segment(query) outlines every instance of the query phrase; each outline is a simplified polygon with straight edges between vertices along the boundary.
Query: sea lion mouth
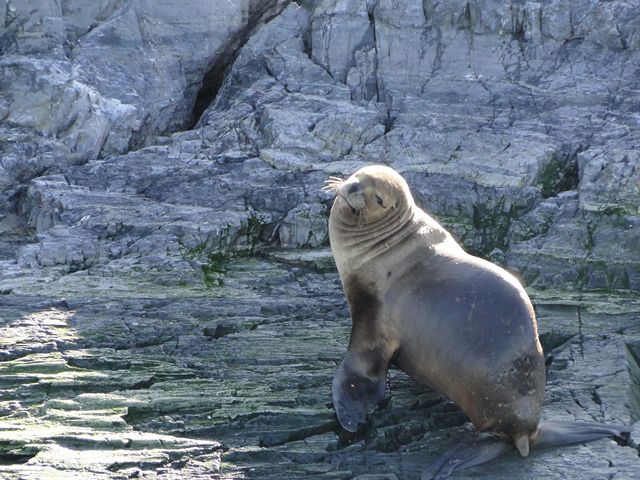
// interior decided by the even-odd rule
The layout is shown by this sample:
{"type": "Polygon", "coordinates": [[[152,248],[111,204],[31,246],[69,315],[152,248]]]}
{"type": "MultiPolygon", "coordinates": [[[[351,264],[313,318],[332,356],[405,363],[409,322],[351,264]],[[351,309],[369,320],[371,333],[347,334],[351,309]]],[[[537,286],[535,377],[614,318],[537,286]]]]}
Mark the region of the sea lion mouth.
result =
{"type": "Polygon", "coordinates": [[[365,211],[366,209],[366,204],[363,196],[356,196],[354,197],[352,193],[347,192],[346,194],[339,190],[338,196],[344,200],[350,209],[352,214],[357,215],[365,211]]]}
{"type": "Polygon", "coordinates": [[[364,209],[361,207],[353,204],[349,198],[349,194],[353,194],[361,188],[358,182],[349,182],[351,184],[346,193],[343,188],[347,183],[347,181],[335,176],[331,176],[325,182],[325,184],[322,188],[323,191],[331,192],[345,201],[353,215],[357,215],[364,209]]]}
{"type": "Polygon", "coordinates": [[[347,196],[339,192],[338,191],[337,195],[340,199],[344,200],[351,213],[355,216],[357,216],[364,209],[353,205],[349,200],[347,196]]]}

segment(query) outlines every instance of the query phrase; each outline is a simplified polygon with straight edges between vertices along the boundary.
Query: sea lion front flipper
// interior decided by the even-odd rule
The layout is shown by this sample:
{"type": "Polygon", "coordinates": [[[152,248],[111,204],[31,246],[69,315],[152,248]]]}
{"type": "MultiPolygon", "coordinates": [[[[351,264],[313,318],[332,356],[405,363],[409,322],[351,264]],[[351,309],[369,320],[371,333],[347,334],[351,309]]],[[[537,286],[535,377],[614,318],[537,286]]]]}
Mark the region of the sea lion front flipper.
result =
{"type": "Polygon", "coordinates": [[[359,424],[365,422],[367,414],[372,412],[384,396],[388,363],[375,349],[364,354],[349,350],[334,377],[332,385],[332,393],[335,410],[340,424],[348,431],[355,432],[359,424]]]}

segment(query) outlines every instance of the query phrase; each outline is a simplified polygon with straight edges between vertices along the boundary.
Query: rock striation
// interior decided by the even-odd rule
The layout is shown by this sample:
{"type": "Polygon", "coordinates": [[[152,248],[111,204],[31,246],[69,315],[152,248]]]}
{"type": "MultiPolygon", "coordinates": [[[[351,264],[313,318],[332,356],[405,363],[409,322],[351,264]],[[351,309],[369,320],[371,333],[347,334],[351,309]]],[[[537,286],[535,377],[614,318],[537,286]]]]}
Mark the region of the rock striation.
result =
{"type": "MultiPolygon", "coordinates": [[[[469,251],[499,263],[520,276],[534,300],[550,371],[544,415],[553,418],[632,423],[640,417],[640,1],[351,0],[150,2],[143,0],[0,0],[0,431],[0,471],[5,478],[42,478],[50,476],[236,478],[416,478],[428,462],[470,432],[461,413],[451,404],[394,370],[385,402],[363,431],[353,437],[340,430],[330,404],[330,382],[349,335],[348,312],[328,249],[327,218],[332,199],[319,189],[329,175],[345,176],[367,163],[388,163],[405,175],[419,204],[447,226],[469,251]]],[[[537,453],[524,462],[513,455],[454,478],[520,478],[524,469],[530,477],[633,478],[640,464],[634,435],[625,446],[608,440],[537,453]]]]}

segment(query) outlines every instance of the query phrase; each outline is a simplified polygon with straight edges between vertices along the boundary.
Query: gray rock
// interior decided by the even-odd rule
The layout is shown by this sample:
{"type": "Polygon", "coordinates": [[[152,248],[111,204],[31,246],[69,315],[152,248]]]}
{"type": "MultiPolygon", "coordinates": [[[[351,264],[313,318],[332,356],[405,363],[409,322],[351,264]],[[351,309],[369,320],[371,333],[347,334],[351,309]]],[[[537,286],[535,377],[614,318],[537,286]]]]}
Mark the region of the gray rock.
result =
{"type": "Polygon", "coordinates": [[[328,242],[328,229],[327,214],[320,205],[301,204],[293,210],[289,212],[280,225],[278,229],[278,233],[280,245],[287,248],[298,247],[318,247],[328,242]]]}
{"type": "Polygon", "coordinates": [[[1,102],[4,120],[23,127],[29,127],[46,136],[59,138],[75,152],[87,159],[126,151],[130,145],[143,143],[142,138],[186,127],[192,120],[192,110],[205,73],[228,55],[227,49],[235,49],[244,32],[254,26],[267,11],[271,14],[281,8],[279,1],[259,2],[248,0],[237,2],[217,1],[212,5],[193,2],[178,8],[172,5],[153,6],[143,1],[124,2],[113,0],[96,6],[74,1],[58,3],[42,0],[30,0],[26,2],[8,2],[5,11],[2,50],[4,55],[0,63],[3,97],[1,102]]]}
{"type": "Polygon", "coordinates": [[[578,170],[581,176],[579,186],[580,207],[588,211],[597,211],[620,216],[626,214],[637,216],[640,212],[640,207],[637,200],[640,195],[640,173],[637,168],[640,163],[637,151],[606,151],[591,149],[578,155],[578,170]]]}
{"type": "Polygon", "coordinates": [[[630,446],[638,450],[640,449],[640,423],[636,422],[632,431],[630,435],[630,446]]]}
{"type": "Polygon", "coordinates": [[[314,10],[310,26],[312,55],[313,60],[323,66],[331,75],[335,79],[344,83],[354,58],[355,52],[372,47],[374,40],[374,31],[369,19],[369,13],[365,2],[353,0],[328,0],[319,3],[314,10]]]}

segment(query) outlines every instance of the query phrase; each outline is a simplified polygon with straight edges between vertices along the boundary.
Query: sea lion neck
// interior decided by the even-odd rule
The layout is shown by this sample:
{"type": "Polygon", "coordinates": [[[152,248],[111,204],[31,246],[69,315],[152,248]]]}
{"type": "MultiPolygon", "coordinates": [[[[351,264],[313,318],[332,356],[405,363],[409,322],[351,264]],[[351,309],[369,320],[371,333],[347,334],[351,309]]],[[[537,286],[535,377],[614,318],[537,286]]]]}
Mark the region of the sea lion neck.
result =
{"type": "Polygon", "coordinates": [[[340,204],[344,200],[336,199],[336,203],[333,208],[338,211],[332,213],[329,224],[332,249],[339,270],[342,276],[345,272],[345,264],[349,264],[349,270],[354,270],[368,262],[399,243],[418,230],[421,226],[420,211],[413,202],[405,202],[386,215],[372,222],[367,222],[364,213],[361,218],[350,212],[347,206],[340,204]]]}

